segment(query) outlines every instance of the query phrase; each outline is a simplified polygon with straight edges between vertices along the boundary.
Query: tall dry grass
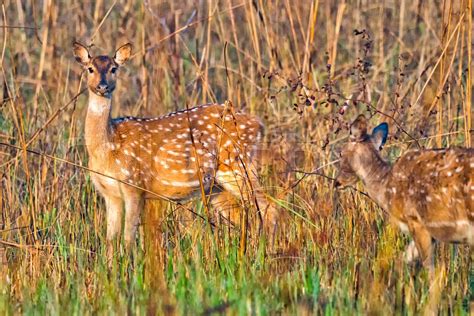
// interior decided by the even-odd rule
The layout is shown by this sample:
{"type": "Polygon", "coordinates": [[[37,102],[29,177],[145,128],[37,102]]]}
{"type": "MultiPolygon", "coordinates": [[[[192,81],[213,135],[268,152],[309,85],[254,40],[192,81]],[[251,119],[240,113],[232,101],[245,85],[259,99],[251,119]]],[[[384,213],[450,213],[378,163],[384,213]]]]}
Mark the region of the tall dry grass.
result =
{"type": "Polygon", "coordinates": [[[339,144],[345,140],[348,123],[360,112],[371,118],[371,122],[389,121],[391,136],[385,154],[390,161],[412,147],[472,146],[472,1],[363,1],[216,0],[198,1],[51,1],[3,1],[1,8],[0,177],[0,312],[9,314],[18,312],[61,313],[105,312],[130,313],[302,313],[417,313],[434,306],[442,313],[466,313],[474,281],[472,260],[467,247],[442,245],[437,252],[439,284],[434,290],[424,272],[401,263],[401,252],[408,239],[391,227],[381,210],[359,190],[349,190],[336,199],[331,188],[339,144]],[[232,100],[237,108],[260,115],[267,127],[263,148],[262,182],[279,207],[285,224],[273,248],[255,234],[257,222],[252,221],[245,259],[238,259],[239,228],[218,220],[210,233],[201,201],[193,201],[183,207],[162,202],[149,203],[143,215],[140,238],[132,257],[118,256],[110,271],[105,261],[104,203],[94,190],[86,169],[87,159],[82,136],[87,99],[82,71],[72,57],[71,44],[74,39],[93,46],[93,53],[110,54],[120,43],[133,42],[136,55],[121,72],[112,115],[154,116],[204,102],[232,100]]]}

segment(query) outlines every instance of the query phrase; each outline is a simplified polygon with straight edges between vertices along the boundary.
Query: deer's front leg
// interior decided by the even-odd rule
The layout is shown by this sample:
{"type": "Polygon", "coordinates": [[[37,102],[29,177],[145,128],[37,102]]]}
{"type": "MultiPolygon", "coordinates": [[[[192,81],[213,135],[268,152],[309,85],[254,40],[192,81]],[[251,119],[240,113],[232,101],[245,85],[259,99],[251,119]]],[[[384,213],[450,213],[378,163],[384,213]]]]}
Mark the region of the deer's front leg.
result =
{"type": "Polygon", "coordinates": [[[132,193],[127,195],[125,199],[125,214],[124,235],[124,239],[126,248],[129,249],[135,239],[136,231],[140,221],[140,217],[141,211],[143,207],[144,201],[142,194],[132,193]]]}
{"type": "Polygon", "coordinates": [[[115,244],[121,228],[122,210],[122,200],[123,199],[111,196],[105,196],[106,208],[107,232],[107,256],[108,260],[112,259],[114,250],[114,242],[115,244]]]}

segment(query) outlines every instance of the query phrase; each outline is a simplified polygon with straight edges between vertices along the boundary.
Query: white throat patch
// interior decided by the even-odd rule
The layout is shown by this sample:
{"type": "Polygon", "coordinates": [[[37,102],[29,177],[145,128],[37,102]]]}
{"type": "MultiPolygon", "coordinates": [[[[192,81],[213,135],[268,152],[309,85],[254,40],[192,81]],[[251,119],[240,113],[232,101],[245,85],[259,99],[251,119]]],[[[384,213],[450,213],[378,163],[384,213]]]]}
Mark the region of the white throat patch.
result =
{"type": "Polygon", "coordinates": [[[110,109],[110,104],[111,100],[107,98],[98,96],[95,94],[91,92],[89,92],[89,96],[88,111],[95,114],[102,114],[110,109]]]}

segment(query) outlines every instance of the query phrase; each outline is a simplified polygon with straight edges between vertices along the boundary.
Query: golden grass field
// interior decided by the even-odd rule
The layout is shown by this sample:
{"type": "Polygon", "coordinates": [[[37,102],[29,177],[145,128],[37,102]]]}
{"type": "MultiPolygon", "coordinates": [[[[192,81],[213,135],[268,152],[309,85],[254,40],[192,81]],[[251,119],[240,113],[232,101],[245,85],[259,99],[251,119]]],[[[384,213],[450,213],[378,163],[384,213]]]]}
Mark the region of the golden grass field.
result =
{"type": "Polygon", "coordinates": [[[383,121],[390,123],[390,136],[382,155],[392,162],[409,149],[423,147],[473,146],[472,0],[441,1],[321,0],[202,0],[198,1],[148,0],[141,1],[7,0],[1,3],[0,178],[0,314],[7,314],[242,314],[409,315],[437,311],[441,314],[468,315],[474,298],[474,256],[468,246],[439,244],[436,249],[436,280],[430,280],[425,269],[403,263],[402,252],[410,239],[390,223],[389,217],[364,192],[362,185],[337,193],[331,188],[337,169],[338,150],[347,138],[349,123],[359,114],[366,114],[372,127],[383,121]],[[134,45],[134,57],[122,68],[113,100],[113,116],[156,116],[202,103],[232,101],[236,108],[259,116],[266,125],[266,136],[260,147],[262,184],[282,214],[280,230],[273,245],[261,235],[251,206],[247,253],[239,257],[240,227],[207,215],[199,198],[184,205],[155,201],[146,204],[134,253],[119,252],[109,269],[105,254],[105,204],[90,182],[83,131],[87,102],[85,74],[72,55],[73,40],[92,45],[93,54],[112,54],[117,47],[129,41],[134,45]]]}

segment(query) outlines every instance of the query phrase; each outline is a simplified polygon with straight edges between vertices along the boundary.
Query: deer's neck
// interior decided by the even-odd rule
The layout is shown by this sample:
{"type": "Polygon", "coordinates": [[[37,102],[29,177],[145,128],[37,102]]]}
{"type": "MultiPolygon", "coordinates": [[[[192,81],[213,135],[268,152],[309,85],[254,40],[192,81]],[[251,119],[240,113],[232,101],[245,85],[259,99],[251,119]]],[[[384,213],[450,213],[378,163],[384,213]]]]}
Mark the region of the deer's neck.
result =
{"type": "Polygon", "coordinates": [[[389,176],[391,172],[392,167],[378,155],[375,153],[371,153],[372,157],[368,157],[369,163],[360,163],[357,171],[356,171],[359,177],[363,182],[366,189],[370,197],[376,201],[381,207],[387,210],[388,208],[388,203],[386,191],[387,186],[389,182],[389,176]]]}
{"type": "Polygon", "coordinates": [[[97,95],[91,91],[89,91],[89,100],[86,120],[85,125],[85,139],[87,148],[90,156],[95,157],[101,156],[108,153],[110,149],[111,135],[111,125],[110,121],[111,103],[111,99],[97,95]]]}

